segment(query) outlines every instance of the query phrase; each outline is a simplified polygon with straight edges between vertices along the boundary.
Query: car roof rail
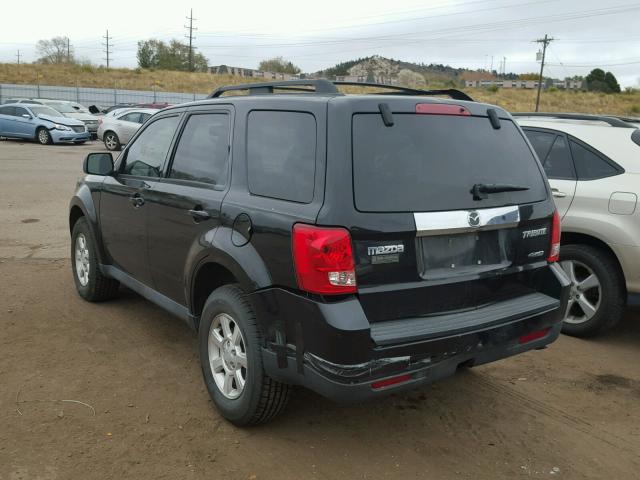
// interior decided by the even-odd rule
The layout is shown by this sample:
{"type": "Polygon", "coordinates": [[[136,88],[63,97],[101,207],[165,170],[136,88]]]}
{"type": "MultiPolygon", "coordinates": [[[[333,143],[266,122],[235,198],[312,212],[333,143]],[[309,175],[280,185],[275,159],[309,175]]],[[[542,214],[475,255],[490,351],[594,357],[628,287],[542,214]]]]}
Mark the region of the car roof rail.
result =
{"type": "Polygon", "coordinates": [[[624,128],[637,128],[637,127],[620,118],[613,116],[586,114],[564,113],[555,113],[533,112],[518,112],[516,113],[512,113],[512,116],[517,117],[542,117],[563,119],[576,120],[599,121],[606,123],[613,127],[624,128]]]}
{"type": "Polygon", "coordinates": [[[299,80],[292,80],[254,83],[222,86],[218,88],[211,93],[207,98],[218,98],[227,92],[249,90],[249,95],[264,94],[273,94],[275,90],[327,94],[341,94],[336,86],[348,86],[371,87],[391,90],[391,92],[377,92],[373,94],[409,95],[426,96],[446,95],[456,100],[473,101],[473,99],[463,92],[455,89],[441,89],[429,90],[417,89],[393,85],[365,82],[331,81],[324,79],[303,79],[299,80]]]}
{"type": "Polygon", "coordinates": [[[428,89],[430,90],[412,88],[395,85],[384,84],[365,82],[339,81],[334,81],[332,84],[342,86],[351,86],[372,87],[393,90],[390,92],[377,92],[373,94],[411,95],[422,96],[429,96],[446,95],[455,100],[474,101],[472,98],[462,91],[455,89],[428,89]]]}
{"type": "Polygon", "coordinates": [[[218,88],[211,93],[207,98],[216,98],[221,97],[225,92],[248,90],[250,95],[261,94],[270,94],[274,93],[274,89],[289,91],[302,91],[302,92],[338,94],[340,93],[332,82],[325,79],[305,79],[301,80],[293,80],[253,83],[245,84],[229,85],[218,88]],[[304,87],[314,87],[314,90],[310,89],[304,87]]]}

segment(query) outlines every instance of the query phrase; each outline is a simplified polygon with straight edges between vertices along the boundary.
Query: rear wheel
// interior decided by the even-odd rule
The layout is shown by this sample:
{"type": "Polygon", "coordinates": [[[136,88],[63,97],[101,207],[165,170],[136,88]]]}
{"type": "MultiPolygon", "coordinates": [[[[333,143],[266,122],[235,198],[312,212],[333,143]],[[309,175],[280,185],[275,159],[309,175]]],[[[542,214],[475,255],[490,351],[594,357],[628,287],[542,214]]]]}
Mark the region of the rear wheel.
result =
{"type": "Polygon", "coordinates": [[[256,424],[268,421],[281,412],[287,404],[290,393],[290,386],[278,382],[267,376],[263,369],[261,353],[262,340],[258,329],[255,315],[242,290],[235,286],[228,285],[218,288],[208,298],[202,313],[199,329],[199,350],[204,380],[212,400],[223,417],[239,426],[256,424]]]}
{"type": "Polygon", "coordinates": [[[580,337],[590,337],[603,333],[618,323],[623,318],[626,302],[626,292],[623,278],[615,259],[600,249],[585,245],[566,245],[561,247],[560,264],[567,274],[571,282],[570,298],[566,317],[564,321],[562,331],[567,334],[580,337]]]}
{"type": "Polygon", "coordinates": [[[52,143],[52,138],[49,132],[46,128],[42,127],[39,127],[36,133],[36,139],[39,143],[43,145],[47,145],[52,143]]]}
{"type": "Polygon", "coordinates": [[[110,131],[105,133],[103,138],[104,140],[104,144],[107,150],[114,151],[120,150],[121,146],[118,135],[114,132],[110,131]]]}

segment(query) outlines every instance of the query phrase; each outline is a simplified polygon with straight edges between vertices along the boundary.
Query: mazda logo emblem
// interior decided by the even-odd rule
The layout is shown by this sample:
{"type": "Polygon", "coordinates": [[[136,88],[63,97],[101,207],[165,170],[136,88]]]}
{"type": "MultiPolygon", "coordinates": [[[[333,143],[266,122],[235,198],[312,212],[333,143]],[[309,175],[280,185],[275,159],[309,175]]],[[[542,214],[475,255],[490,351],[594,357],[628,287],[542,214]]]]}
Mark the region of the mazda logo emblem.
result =
{"type": "Polygon", "coordinates": [[[478,212],[476,211],[472,211],[468,213],[468,222],[471,227],[478,227],[480,224],[480,216],[478,212]]]}

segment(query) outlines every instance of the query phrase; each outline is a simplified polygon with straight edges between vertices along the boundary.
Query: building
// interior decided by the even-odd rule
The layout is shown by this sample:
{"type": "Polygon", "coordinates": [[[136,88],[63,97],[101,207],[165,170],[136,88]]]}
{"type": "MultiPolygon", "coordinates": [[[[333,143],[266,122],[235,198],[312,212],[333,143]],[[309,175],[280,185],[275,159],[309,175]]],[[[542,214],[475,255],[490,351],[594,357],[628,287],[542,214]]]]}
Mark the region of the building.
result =
{"type": "Polygon", "coordinates": [[[300,78],[300,75],[284,74],[286,73],[269,72],[246,68],[223,65],[209,66],[209,73],[214,74],[220,74],[252,78],[258,78],[266,81],[273,80],[292,80],[300,78]]]}
{"type": "MultiPolygon", "coordinates": [[[[538,89],[538,80],[467,80],[464,85],[468,88],[485,88],[494,86],[500,88],[531,89],[538,89]]],[[[559,89],[574,90],[580,90],[583,86],[583,82],[580,80],[572,80],[568,79],[562,80],[556,79],[552,79],[542,84],[544,89],[552,86],[559,89]]]]}

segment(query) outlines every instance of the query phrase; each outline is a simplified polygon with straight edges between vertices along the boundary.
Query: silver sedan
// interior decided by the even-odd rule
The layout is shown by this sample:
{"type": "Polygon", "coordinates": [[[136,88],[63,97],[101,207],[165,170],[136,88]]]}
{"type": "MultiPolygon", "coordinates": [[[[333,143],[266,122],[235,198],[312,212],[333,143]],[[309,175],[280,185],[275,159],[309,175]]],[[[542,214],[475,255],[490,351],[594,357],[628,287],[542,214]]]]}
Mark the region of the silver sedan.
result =
{"type": "Polygon", "coordinates": [[[97,132],[98,138],[104,142],[106,148],[112,152],[118,150],[129,141],[136,132],[158,109],[134,108],[119,112],[112,116],[105,116],[100,119],[97,132]]]}

